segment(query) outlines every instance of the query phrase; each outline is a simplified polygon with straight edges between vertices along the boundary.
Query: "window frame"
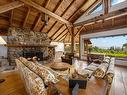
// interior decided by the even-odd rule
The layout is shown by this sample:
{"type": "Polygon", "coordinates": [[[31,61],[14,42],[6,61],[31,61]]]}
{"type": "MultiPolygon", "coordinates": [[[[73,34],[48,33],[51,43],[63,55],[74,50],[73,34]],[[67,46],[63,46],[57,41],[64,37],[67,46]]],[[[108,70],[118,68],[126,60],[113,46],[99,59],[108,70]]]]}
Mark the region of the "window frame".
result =
{"type": "Polygon", "coordinates": [[[109,3],[110,7],[111,7],[123,2],[126,2],[127,0],[125,0],[116,4],[112,5],[112,0],[109,0],[110,4],[109,3]]]}
{"type": "Polygon", "coordinates": [[[92,10],[90,10],[88,14],[91,15],[91,14],[94,14],[100,11],[103,11],[103,3],[102,2],[95,6],[92,10]],[[102,9],[98,11],[94,12],[98,7],[102,6],[102,9]],[[94,12],[94,13],[93,13],[94,12]]]}

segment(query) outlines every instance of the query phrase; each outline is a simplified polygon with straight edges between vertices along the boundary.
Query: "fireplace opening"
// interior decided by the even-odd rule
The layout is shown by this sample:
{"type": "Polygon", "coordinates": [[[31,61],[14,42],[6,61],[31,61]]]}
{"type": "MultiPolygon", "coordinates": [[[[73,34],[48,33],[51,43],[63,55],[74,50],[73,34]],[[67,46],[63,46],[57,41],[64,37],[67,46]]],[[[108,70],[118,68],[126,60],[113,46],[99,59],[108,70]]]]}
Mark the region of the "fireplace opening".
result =
{"type": "Polygon", "coordinates": [[[42,51],[32,50],[27,51],[29,50],[23,50],[20,54],[20,56],[27,58],[32,58],[36,56],[38,59],[38,61],[43,61],[43,52],[42,51]]]}

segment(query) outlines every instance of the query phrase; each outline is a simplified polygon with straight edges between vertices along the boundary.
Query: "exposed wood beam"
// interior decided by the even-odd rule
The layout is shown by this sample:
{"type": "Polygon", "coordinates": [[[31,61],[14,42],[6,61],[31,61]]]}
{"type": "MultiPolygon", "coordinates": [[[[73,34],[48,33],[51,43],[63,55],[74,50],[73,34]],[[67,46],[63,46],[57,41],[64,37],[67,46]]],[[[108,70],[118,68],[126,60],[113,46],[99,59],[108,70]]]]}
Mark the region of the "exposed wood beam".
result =
{"type": "Polygon", "coordinates": [[[16,8],[20,7],[24,5],[25,4],[19,1],[14,1],[14,2],[4,5],[0,6],[0,13],[3,13],[16,8]]]}
{"type": "Polygon", "coordinates": [[[63,23],[65,23],[71,25],[71,23],[65,19],[59,16],[45,8],[37,4],[30,0],[19,0],[21,1],[30,6],[31,6],[39,11],[44,13],[54,18],[63,23]]]}
{"type": "Polygon", "coordinates": [[[91,19],[89,19],[85,21],[84,21],[74,24],[75,27],[78,26],[86,24],[93,23],[96,21],[104,20],[109,19],[110,19],[124,15],[126,15],[127,13],[126,9],[127,9],[127,7],[125,8],[120,10],[109,13],[104,15],[95,17],[91,19]]]}
{"type": "Polygon", "coordinates": [[[71,36],[69,33],[68,37],[69,35],[68,39],[68,43],[69,43],[71,36]]]}
{"type": "MultiPolygon", "coordinates": [[[[82,9],[84,5],[87,1],[88,0],[85,0],[82,4],[74,13],[74,14],[69,17],[69,20],[74,16],[82,9]]],[[[73,1],[73,3],[74,3],[74,2],[73,1]]]]}
{"type": "Polygon", "coordinates": [[[30,13],[30,8],[28,6],[28,10],[25,18],[23,24],[23,29],[25,27],[28,17],[30,13]]]}
{"type": "Polygon", "coordinates": [[[71,53],[74,53],[74,27],[71,27],[71,35],[72,33],[71,38],[71,53]]]}
{"type": "MultiPolygon", "coordinates": [[[[61,18],[73,4],[76,0],[73,0],[70,4],[61,15],[61,18]]],[[[58,32],[57,30],[55,34],[58,32]]],[[[61,28],[62,28],[62,27],[61,26],[61,28]]]]}
{"type": "Polygon", "coordinates": [[[57,32],[58,31],[65,25],[63,24],[52,34],[53,35],[49,37],[52,38],[57,32]]]}
{"type": "Polygon", "coordinates": [[[45,24],[41,27],[40,32],[43,32],[43,30],[45,26],[45,24]]]}
{"type": "MultiPolygon", "coordinates": [[[[70,15],[68,22],[69,21],[75,16],[76,16],[76,14],[80,13],[80,16],[77,16],[79,17],[84,13],[88,12],[90,10],[92,10],[90,9],[96,7],[94,6],[98,4],[103,0],[97,0],[86,9],[85,11],[84,9],[85,3],[89,0],[86,0],[74,13],[71,17],[70,15]],[[82,13],[81,14],[81,10],[84,10],[82,13]]],[[[77,20],[79,18],[75,19],[77,20]]]]}
{"type": "Polygon", "coordinates": [[[57,36],[54,40],[56,40],[66,29],[66,28],[58,35],[57,36]]]}
{"type": "Polygon", "coordinates": [[[36,30],[34,29],[36,28],[38,24],[41,19],[42,15],[43,14],[39,13],[36,20],[35,20],[34,24],[32,28],[32,30],[36,30]]]}
{"type": "MultiPolygon", "coordinates": [[[[101,24],[100,26],[101,22],[96,24],[98,25],[97,26],[99,27],[97,27],[92,30],[91,29],[87,30],[87,32],[84,30],[81,31],[81,34],[89,34],[94,33],[101,32],[105,31],[110,30],[118,29],[127,27],[127,23],[125,22],[126,16],[122,16],[122,17],[119,18],[119,17],[115,19],[114,18],[114,22],[113,25],[111,21],[113,20],[111,19],[104,22],[103,21],[103,25],[106,25],[102,27],[101,28],[101,24]],[[118,21],[118,19],[119,19],[119,20],[118,21]],[[108,22],[110,23],[107,23],[108,22]]],[[[86,26],[92,26],[90,25],[92,24],[88,25],[86,26]]]]}
{"type": "Polygon", "coordinates": [[[61,36],[57,41],[58,41],[64,37],[68,32],[68,30],[63,36],[62,34],[62,38],[61,36]]]}
{"type": "Polygon", "coordinates": [[[54,14],[56,11],[60,6],[63,2],[65,0],[60,0],[53,11],[54,14]]]}
{"type": "MultiPolygon", "coordinates": [[[[53,13],[55,13],[64,0],[60,0],[56,6],[53,11],[53,13]]],[[[55,21],[55,25],[57,22],[58,21],[55,21]]],[[[48,30],[51,30],[51,28],[54,28],[52,27],[48,30]]],[[[47,32],[49,33],[50,31],[47,32]]],[[[54,24],[53,23],[53,25],[54,25],[54,24]]]]}
{"type": "MultiPolygon", "coordinates": [[[[62,3],[64,0],[60,0],[62,1],[59,1],[55,8],[54,7],[53,13],[57,12],[56,11],[62,3]]],[[[50,31],[52,27],[53,29],[52,25],[51,28],[49,29],[50,31]]],[[[45,27],[43,27],[41,31],[43,31],[43,28],[45,27]]],[[[49,30],[48,33],[50,32],[49,30]]],[[[57,22],[56,20],[55,22],[57,22]]],[[[49,20],[50,20],[50,19],[49,18],[49,20]]]]}
{"type": "Polygon", "coordinates": [[[10,26],[14,25],[13,24],[13,18],[14,12],[15,11],[11,10],[10,17],[10,26]]]}
{"type": "Polygon", "coordinates": [[[112,20],[112,26],[114,26],[114,17],[112,20]]]}
{"type": "Polygon", "coordinates": [[[62,16],[66,13],[69,8],[74,4],[76,0],[73,0],[70,4],[61,15],[62,16]]]}
{"type": "MultiPolygon", "coordinates": [[[[44,8],[47,8],[49,4],[50,0],[47,0],[44,6],[44,8]]],[[[44,26],[45,28],[45,24],[43,24],[40,30],[40,32],[43,32],[44,26]]]]}
{"type": "Polygon", "coordinates": [[[69,35],[73,35],[71,33],[71,31],[70,27],[65,24],[66,28],[67,28],[69,33],[71,34],[69,35]]]}
{"type": "Polygon", "coordinates": [[[103,0],[103,4],[104,14],[108,14],[108,12],[109,10],[108,11],[109,5],[108,7],[109,2],[108,1],[110,0],[103,0]]]}
{"type": "Polygon", "coordinates": [[[84,28],[84,25],[82,25],[80,29],[79,29],[75,35],[75,38],[79,32],[84,28]]]}
{"type": "Polygon", "coordinates": [[[127,23],[127,14],[125,18],[126,20],[126,25],[127,23]]]}

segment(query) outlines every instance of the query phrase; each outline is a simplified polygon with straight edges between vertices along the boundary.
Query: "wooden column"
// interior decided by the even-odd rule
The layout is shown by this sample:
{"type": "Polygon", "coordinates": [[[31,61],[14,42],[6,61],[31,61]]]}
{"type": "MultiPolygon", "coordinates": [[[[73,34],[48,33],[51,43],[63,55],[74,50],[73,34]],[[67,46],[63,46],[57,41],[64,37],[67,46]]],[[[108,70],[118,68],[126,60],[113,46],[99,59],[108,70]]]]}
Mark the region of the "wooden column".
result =
{"type": "Polygon", "coordinates": [[[87,60],[87,56],[89,51],[88,46],[89,44],[88,39],[84,39],[84,60],[87,60]]]}
{"type": "Polygon", "coordinates": [[[103,0],[103,4],[104,14],[108,14],[108,13],[109,5],[108,7],[109,3],[108,1],[110,0],[103,0]]]}
{"type": "Polygon", "coordinates": [[[74,27],[71,27],[71,53],[74,53],[74,27]]]}
{"type": "Polygon", "coordinates": [[[81,45],[81,40],[80,42],[81,38],[81,35],[79,33],[79,59],[81,59],[81,47],[80,49],[81,45]]]}

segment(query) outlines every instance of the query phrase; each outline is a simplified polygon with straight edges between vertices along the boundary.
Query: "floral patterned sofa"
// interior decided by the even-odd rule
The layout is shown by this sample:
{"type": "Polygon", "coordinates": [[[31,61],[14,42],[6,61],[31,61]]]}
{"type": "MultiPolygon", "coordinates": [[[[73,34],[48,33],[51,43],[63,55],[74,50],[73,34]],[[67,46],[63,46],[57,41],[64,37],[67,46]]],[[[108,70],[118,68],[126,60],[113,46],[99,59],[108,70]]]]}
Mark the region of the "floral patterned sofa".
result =
{"type": "Polygon", "coordinates": [[[58,95],[53,93],[55,93],[54,89],[55,90],[57,91],[58,90],[52,87],[53,88],[52,93],[50,87],[52,85],[49,86],[50,83],[54,84],[58,82],[59,81],[57,77],[62,76],[63,76],[64,78],[65,74],[57,73],[59,72],[54,71],[51,69],[45,66],[41,66],[37,63],[30,61],[29,62],[26,58],[20,57],[20,58],[15,60],[17,65],[17,68],[20,73],[21,77],[24,82],[26,89],[29,95],[58,95]]]}

